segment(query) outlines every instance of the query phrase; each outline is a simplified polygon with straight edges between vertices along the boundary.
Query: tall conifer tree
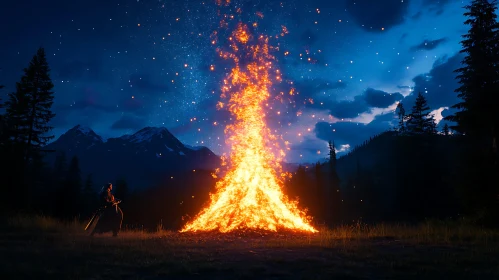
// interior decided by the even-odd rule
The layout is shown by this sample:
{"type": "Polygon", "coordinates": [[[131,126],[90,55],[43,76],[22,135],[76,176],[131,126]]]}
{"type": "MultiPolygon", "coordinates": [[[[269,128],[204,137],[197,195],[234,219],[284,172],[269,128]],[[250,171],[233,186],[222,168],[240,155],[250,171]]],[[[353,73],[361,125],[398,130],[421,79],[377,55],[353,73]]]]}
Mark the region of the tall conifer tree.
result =
{"type": "Polygon", "coordinates": [[[405,125],[406,115],[405,109],[402,102],[401,102],[397,104],[397,111],[399,120],[398,131],[400,134],[404,134],[406,131],[405,125]]]}
{"type": "Polygon", "coordinates": [[[16,83],[16,91],[10,94],[7,103],[7,118],[11,126],[11,138],[16,146],[22,153],[23,160],[25,165],[31,160],[41,157],[41,150],[54,135],[49,135],[52,128],[49,124],[50,120],[56,115],[50,110],[53,104],[54,93],[52,90],[54,86],[49,75],[50,69],[47,62],[45,52],[43,48],[39,48],[37,52],[33,57],[28,67],[24,69],[24,74],[19,82],[16,83]]]}
{"type": "Polygon", "coordinates": [[[499,133],[499,91],[499,45],[499,26],[496,13],[497,5],[497,0],[473,0],[466,8],[464,15],[467,19],[464,23],[469,26],[468,34],[463,34],[461,44],[463,48],[460,52],[466,55],[462,62],[462,67],[455,70],[460,87],[455,90],[462,101],[451,107],[460,110],[453,115],[444,118],[457,124],[451,127],[455,131],[479,138],[486,137],[488,143],[492,143],[491,147],[496,153],[497,140],[499,133]]]}
{"type": "Polygon", "coordinates": [[[433,115],[430,115],[430,109],[428,105],[425,97],[419,92],[414,105],[406,123],[407,127],[407,131],[411,134],[436,134],[436,125],[435,120],[433,115]]]}

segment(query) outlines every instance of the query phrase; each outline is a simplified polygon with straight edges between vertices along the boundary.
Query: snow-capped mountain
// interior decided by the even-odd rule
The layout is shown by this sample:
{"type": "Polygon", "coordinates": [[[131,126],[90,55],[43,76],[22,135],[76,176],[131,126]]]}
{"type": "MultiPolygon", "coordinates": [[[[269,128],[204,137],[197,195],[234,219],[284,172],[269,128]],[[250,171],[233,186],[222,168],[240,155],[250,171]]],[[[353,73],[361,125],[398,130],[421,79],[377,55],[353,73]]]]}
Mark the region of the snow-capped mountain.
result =
{"type": "Polygon", "coordinates": [[[112,182],[119,178],[125,178],[132,187],[143,187],[153,185],[160,179],[177,173],[195,169],[214,169],[220,165],[220,158],[206,147],[191,147],[182,143],[164,127],[146,127],[131,135],[125,135],[115,138],[110,138],[105,141],[90,128],[78,125],[63,134],[56,140],[48,145],[47,149],[57,151],[49,156],[48,163],[53,164],[57,152],[65,152],[68,162],[75,154],[79,159],[82,176],[92,173],[95,185],[101,185],[108,181],[112,182]]]}
{"type": "Polygon", "coordinates": [[[49,145],[49,149],[54,149],[54,143],[56,148],[57,146],[57,150],[63,150],[67,152],[71,152],[75,153],[86,150],[96,145],[99,145],[104,143],[103,139],[92,130],[88,127],[77,125],[69,130],[65,133],[61,135],[58,139],[49,145]]]}

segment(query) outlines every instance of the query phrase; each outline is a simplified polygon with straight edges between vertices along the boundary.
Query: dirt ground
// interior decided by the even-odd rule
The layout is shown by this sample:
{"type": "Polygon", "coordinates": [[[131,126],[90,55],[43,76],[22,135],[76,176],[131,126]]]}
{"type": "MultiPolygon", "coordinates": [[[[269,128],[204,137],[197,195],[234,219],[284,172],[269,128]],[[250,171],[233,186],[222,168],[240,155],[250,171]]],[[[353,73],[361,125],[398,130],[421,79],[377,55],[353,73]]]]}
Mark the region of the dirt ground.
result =
{"type": "Polygon", "coordinates": [[[49,232],[41,230],[2,229],[0,236],[0,269],[4,279],[337,279],[499,279],[499,248],[496,243],[480,244],[439,244],[409,240],[404,241],[394,237],[356,238],[331,238],[320,234],[272,233],[233,233],[229,234],[209,233],[190,233],[164,232],[149,234],[141,232],[124,232],[119,236],[102,235],[91,238],[82,232],[49,232]]]}

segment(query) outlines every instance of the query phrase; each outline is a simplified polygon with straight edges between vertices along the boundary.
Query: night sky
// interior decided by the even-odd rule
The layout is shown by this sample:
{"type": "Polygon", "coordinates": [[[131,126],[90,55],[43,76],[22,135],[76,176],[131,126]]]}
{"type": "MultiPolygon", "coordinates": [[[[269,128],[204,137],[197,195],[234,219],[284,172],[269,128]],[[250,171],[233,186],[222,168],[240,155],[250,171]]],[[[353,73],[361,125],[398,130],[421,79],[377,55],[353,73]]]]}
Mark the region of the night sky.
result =
{"type": "MultiPolygon", "coordinates": [[[[230,122],[230,114],[216,109],[216,104],[220,99],[220,85],[229,65],[220,59],[211,43],[210,34],[218,28],[219,19],[214,1],[180,0],[109,0],[103,1],[17,0],[2,2],[0,10],[0,83],[5,85],[2,95],[12,91],[38,47],[45,47],[55,87],[54,111],[57,115],[53,122],[55,137],[78,124],[86,125],[105,138],[132,133],[146,126],[165,126],[185,144],[207,146],[218,154],[226,149],[223,131],[225,123],[230,122]]],[[[424,93],[438,121],[450,111],[445,108],[457,103],[455,75],[452,71],[460,66],[460,36],[468,31],[464,23],[463,6],[469,1],[447,0],[311,0],[304,1],[240,0],[238,5],[244,11],[241,20],[249,23],[259,20],[258,32],[268,35],[280,34],[283,24],[289,32],[286,36],[275,38],[271,43],[280,47],[275,54],[285,82],[274,86],[272,95],[289,90],[290,81],[298,94],[292,96],[293,102],[269,107],[267,124],[292,144],[286,162],[314,162],[327,156],[327,140],[334,140],[340,152],[344,152],[374,135],[396,126],[398,121],[394,112],[397,102],[402,100],[409,112],[417,91],[424,93]],[[263,12],[263,20],[257,13],[263,12]]]]}

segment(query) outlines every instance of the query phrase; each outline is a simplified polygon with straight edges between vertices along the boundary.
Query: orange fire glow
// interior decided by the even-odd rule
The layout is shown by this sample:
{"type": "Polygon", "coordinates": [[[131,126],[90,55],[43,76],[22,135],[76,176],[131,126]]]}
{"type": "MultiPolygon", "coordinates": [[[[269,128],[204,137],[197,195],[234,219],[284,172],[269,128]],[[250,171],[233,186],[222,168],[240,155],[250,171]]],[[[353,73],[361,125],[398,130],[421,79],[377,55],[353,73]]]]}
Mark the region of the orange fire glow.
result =
{"type": "MultiPolygon", "coordinates": [[[[278,138],[271,133],[265,122],[265,105],[270,96],[269,90],[273,78],[279,81],[281,74],[273,64],[274,57],[270,54],[269,37],[263,35],[255,37],[249,29],[249,26],[239,22],[229,38],[230,51],[218,50],[221,57],[233,60],[234,66],[222,85],[222,98],[228,98],[227,105],[219,101],[218,108],[227,108],[234,117],[234,122],[226,127],[224,131],[231,147],[230,160],[230,167],[224,177],[217,182],[215,192],[210,194],[211,202],[194,219],[185,225],[181,232],[217,230],[221,232],[250,229],[275,231],[285,229],[296,231],[317,232],[311,225],[306,213],[298,208],[297,202],[289,200],[282,190],[283,180],[291,175],[283,172],[280,163],[285,154],[278,146],[278,138]]],[[[218,0],[222,4],[230,2],[218,0]]],[[[228,165],[225,159],[223,164],[228,165]]]]}

